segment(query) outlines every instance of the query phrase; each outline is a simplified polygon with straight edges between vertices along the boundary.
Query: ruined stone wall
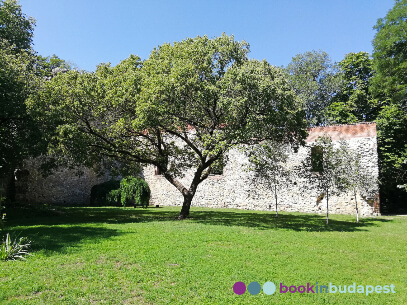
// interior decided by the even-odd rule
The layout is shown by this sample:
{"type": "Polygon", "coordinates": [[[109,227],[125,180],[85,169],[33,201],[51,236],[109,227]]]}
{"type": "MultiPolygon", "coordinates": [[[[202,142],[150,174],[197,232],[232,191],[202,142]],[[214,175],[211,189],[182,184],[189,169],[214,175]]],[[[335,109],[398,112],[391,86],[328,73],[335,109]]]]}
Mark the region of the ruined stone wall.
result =
{"type": "Polygon", "coordinates": [[[93,185],[101,183],[110,179],[107,174],[99,178],[92,169],[84,167],[74,169],[60,168],[53,172],[53,174],[47,177],[43,177],[39,169],[40,163],[39,159],[27,159],[20,173],[16,174],[16,200],[24,202],[74,205],[77,204],[81,205],[89,203],[91,189],[93,185]]]}
{"type": "MultiPolygon", "coordinates": [[[[274,210],[274,194],[267,186],[256,179],[253,172],[247,171],[248,160],[244,153],[238,149],[234,149],[228,152],[228,161],[224,168],[223,175],[211,176],[199,185],[191,206],[222,208],[234,208],[254,210],[274,210]]],[[[346,141],[350,148],[361,153],[363,166],[370,175],[372,180],[378,179],[378,164],[376,130],[376,124],[355,124],[313,128],[309,130],[309,135],[306,141],[306,146],[299,149],[297,153],[291,152],[286,167],[309,171],[310,169],[303,166],[304,161],[310,156],[312,143],[320,136],[324,134],[330,135],[335,145],[339,145],[340,140],[346,141]]],[[[294,212],[321,213],[326,213],[326,201],[323,197],[316,178],[306,179],[307,173],[294,172],[292,182],[281,186],[278,191],[279,205],[279,210],[294,212]]],[[[182,205],[183,197],[163,176],[155,175],[155,167],[147,166],[144,170],[144,176],[150,187],[152,197],[149,203],[167,206],[177,206],[182,205]]],[[[331,194],[329,201],[329,213],[355,214],[355,198],[351,192],[331,194]]],[[[357,199],[359,206],[360,215],[364,216],[377,215],[379,211],[378,188],[377,182],[374,187],[368,193],[359,195],[357,199]]],[[[188,187],[192,179],[192,172],[187,172],[184,178],[179,180],[188,187]]]]}
{"type": "MultiPolygon", "coordinates": [[[[323,191],[319,188],[316,177],[309,179],[305,175],[310,173],[310,169],[303,166],[304,161],[310,156],[311,148],[318,136],[326,134],[331,137],[335,145],[339,145],[340,140],[346,141],[350,148],[361,153],[363,166],[374,181],[378,176],[378,163],[376,129],[376,124],[354,124],[312,128],[309,132],[305,147],[300,147],[297,153],[291,151],[286,166],[291,169],[299,169],[303,173],[293,172],[290,183],[282,184],[278,192],[279,210],[296,212],[319,213],[326,213],[326,202],[322,195],[323,191]]],[[[266,184],[256,178],[253,172],[247,171],[248,159],[240,149],[232,149],[227,156],[227,162],[221,175],[211,176],[198,186],[197,193],[193,199],[192,206],[219,208],[234,208],[256,210],[274,210],[274,194],[266,184]]],[[[74,170],[60,169],[46,178],[42,177],[39,169],[39,160],[31,159],[25,162],[24,169],[16,181],[16,199],[22,201],[59,204],[89,204],[91,187],[96,184],[101,183],[110,179],[108,174],[99,178],[91,169],[83,168],[74,170]],[[84,173],[81,177],[76,174],[79,169],[84,173]]],[[[164,206],[182,206],[183,198],[179,192],[162,176],[156,175],[154,166],[146,166],[143,175],[151,190],[151,196],[150,204],[158,204],[164,206]]],[[[351,192],[346,193],[331,194],[329,201],[329,209],[331,213],[355,214],[355,199],[351,192]]],[[[377,183],[369,193],[358,195],[359,211],[362,216],[377,215],[379,211],[378,184],[377,183]]],[[[187,187],[191,183],[193,172],[189,170],[180,181],[187,187]]]]}

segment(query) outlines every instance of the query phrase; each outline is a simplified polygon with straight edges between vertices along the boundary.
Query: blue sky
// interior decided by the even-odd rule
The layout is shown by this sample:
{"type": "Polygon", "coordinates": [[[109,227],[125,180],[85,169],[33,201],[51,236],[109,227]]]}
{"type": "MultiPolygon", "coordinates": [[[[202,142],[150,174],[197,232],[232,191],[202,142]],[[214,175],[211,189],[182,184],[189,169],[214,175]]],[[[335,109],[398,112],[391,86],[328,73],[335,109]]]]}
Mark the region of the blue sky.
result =
{"type": "Polygon", "coordinates": [[[237,40],[245,40],[251,45],[249,57],[261,60],[265,59],[273,65],[286,66],[296,54],[314,50],[325,50],[335,62],[342,60],[346,53],[364,51],[372,53],[371,42],[375,33],[373,27],[379,18],[384,17],[394,4],[394,0],[288,0],[250,1],[230,0],[186,1],[88,0],[19,0],[25,15],[34,17],[37,21],[34,40],[34,49],[40,54],[45,56],[54,54],[75,64],[78,68],[93,71],[100,62],[111,62],[113,66],[133,53],[146,60],[153,48],[166,42],[180,41],[186,38],[205,35],[212,37],[219,36],[224,32],[229,35],[233,34],[237,40]]]}

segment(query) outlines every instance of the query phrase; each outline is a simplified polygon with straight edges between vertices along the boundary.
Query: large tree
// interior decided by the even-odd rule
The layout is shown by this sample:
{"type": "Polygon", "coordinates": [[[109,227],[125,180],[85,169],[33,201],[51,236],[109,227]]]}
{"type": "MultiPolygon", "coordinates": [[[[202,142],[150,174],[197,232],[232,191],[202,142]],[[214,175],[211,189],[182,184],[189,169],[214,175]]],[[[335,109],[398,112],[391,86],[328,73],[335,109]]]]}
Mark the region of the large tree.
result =
{"type": "Polygon", "coordinates": [[[35,89],[37,81],[33,71],[35,64],[35,57],[31,49],[32,37],[34,23],[33,19],[24,15],[16,0],[0,1],[0,140],[0,167],[3,175],[9,176],[11,172],[18,164],[22,159],[35,150],[36,145],[39,141],[38,132],[32,119],[27,115],[26,110],[25,101],[29,95],[35,89]]]}
{"type": "Polygon", "coordinates": [[[407,185],[407,78],[407,0],[396,0],[393,7],[384,18],[380,18],[375,27],[377,31],[373,41],[373,66],[375,73],[372,82],[371,89],[376,98],[380,100],[384,106],[377,119],[378,127],[379,158],[381,174],[381,183],[382,207],[385,212],[394,212],[402,208],[406,209],[407,195],[402,186],[407,185]]]}
{"type": "Polygon", "coordinates": [[[406,201],[407,170],[407,111],[400,105],[392,104],[384,107],[377,119],[378,133],[378,144],[379,162],[381,181],[381,207],[383,212],[394,212],[398,210],[407,208],[406,201]]]}
{"type": "Polygon", "coordinates": [[[10,45],[16,52],[20,52],[22,50],[30,50],[32,42],[34,28],[35,24],[35,20],[31,17],[27,17],[22,11],[21,7],[17,0],[0,0],[0,42],[6,43],[10,45]]]}
{"type": "Polygon", "coordinates": [[[407,68],[407,0],[396,0],[394,6],[387,14],[384,18],[380,18],[374,28],[378,31],[373,40],[373,66],[376,73],[373,79],[373,84],[372,88],[375,94],[384,99],[386,98],[395,103],[402,103],[406,108],[407,86],[407,76],[406,72],[407,68]]]}
{"type": "Polygon", "coordinates": [[[20,166],[23,160],[29,156],[33,156],[45,152],[46,144],[42,135],[35,122],[27,112],[25,103],[29,96],[37,90],[41,83],[52,77],[56,67],[69,68],[66,62],[55,56],[49,57],[43,57],[36,54],[32,49],[32,40],[35,23],[34,19],[25,15],[17,1],[11,0],[0,1],[0,140],[0,177],[8,179],[7,198],[13,200],[13,186],[14,178],[13,171],[20,166]]]}
{"type": "Polygon", "coordinates": [[[360,52],[347,54],[343,60],[338,63],[339,73],[342,80],[342,85],[338,93],[332,98],[332,104],[327,107],[326,116],[329,123],[337,123],[342,124],[369,121],[373,121],[377,116],[379,109],[378,99],[374,99],[369,89],[371,79],[374,73],[372,66],[372,60],[367,52],[360,52]]]}
{"type": "Polygon", "coordinates": [[[184,199],[179,219],[188,217],[192,200],[200,183],[206,179],[225,153],[233,147],[242,144],[253,144],[268,139],[283,143],[303,144],[306,135],[304,113],[299,107],[294,94],[283,71],[266,63],[248,59],[249,45],[245,42],[236,42],[232,36],[223,35],[216,38],[198,37],[160,46],[153,50],[149,58],[142,63],[135,55],[112,68],[108,65],[100,65],[95,73],[71,71],[54,77],[30,102],[30,107],[53,140],[53,147],[63,151],[82,163],[92,164],[106,158],[133,164],[153,164],[166,179],[180,191],[184,199]],[[187,169],[193,170],[192,179],[185,185],[179,179],[187,169]]]}
{"type": "Polygon", "coordinates": [[[337,68],[331,61],[327,53],[322,51],[311,51],[296,55],[286,69],[289,74],[290,81],[306,112],[306,119],[309,126],[325,125],[327,121],[325,114],[326,109],[331,103],[333,98],[340,89],[342,84],[342,79],[337,68]]]}

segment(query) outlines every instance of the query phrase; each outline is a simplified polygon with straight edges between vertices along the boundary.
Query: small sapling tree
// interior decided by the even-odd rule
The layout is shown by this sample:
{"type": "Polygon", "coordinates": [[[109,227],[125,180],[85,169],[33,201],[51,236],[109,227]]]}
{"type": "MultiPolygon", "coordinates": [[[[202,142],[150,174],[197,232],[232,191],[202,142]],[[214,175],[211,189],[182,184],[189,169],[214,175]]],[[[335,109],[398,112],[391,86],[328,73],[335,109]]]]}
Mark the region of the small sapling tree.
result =
{"type": "Polygon", "coordinates": [[[366,168],[362,165],[361,160],[361,155],[356,151],[352,150],[346,142],[341,142],[340,147],[338,151],[341,162],[341,169],[337,171],[343,174],[340,180],[341,185],[346,189],[351,190],[353,195],[355,199],[355,205],[356,217],[358,223],[359,221],[359,210],[357,198],[357,194],[369,194],[369,192],[377,190],[378,180],[373,176],[366,172],[366,168]]]}
{"type": "Polygon", "coordinates": [[[326,135],[317,138],[312,149],[316,153],[311,153],[311,165],[316,177],[317,177],[320,187],[324,193],[326,198],[326,224],[329,224],[329,196],[334,189],[338,190],[342,190],[344,186],[343,178],[344,180],[343,162],[342,155],[339,149],[335,148],[330,137],[326,135]]]}
{"type": "MultiPolygon", "coordinates": [[[[276,216],[278,219],[278,190],[280,186],[288,181],[289,175],[289,171],[286,166],[286,162],[288,157],[288,147],[271,141],[266,141],[258,145],[251,147],[247,152],[249,158],[250,164],[248,169],[254,171],[256,181],[260,182],[270,188],[274,195],[276,216]]],[[[268,207],[271,208],[271,203],[268,207]]]]}

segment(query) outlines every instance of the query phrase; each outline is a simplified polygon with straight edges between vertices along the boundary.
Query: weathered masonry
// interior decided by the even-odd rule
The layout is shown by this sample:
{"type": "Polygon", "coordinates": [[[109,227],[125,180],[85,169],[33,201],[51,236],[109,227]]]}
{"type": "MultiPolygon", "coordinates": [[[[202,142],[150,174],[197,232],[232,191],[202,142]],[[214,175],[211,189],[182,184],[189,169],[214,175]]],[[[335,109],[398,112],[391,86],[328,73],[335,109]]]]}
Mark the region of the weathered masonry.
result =
{"type": "MultiPolygon", "coordinates": [[[[191,206],[221,208],[234,208],[254,210],[274,210],[274,196],[271,190],[261,184],[257,183],[253,172],[247,171],[248,160],[244,153],[238,149],[234,149],[228,152],[228,160],[221,175],[213,175],[200,184],[191,206]]],[[[299,168],[303,171],[310,171],[311,169],[303,166],[304,160],[310,156],[314,142],[319,136],[327,135],[332,138],[334,145],[339,145],[340,140],[346,141],[350,148],[362,154],[361,164],[374,182],[378,179],[377,135],[375,123],[361,123],[363,124],[339,125],[310,128],[305,147],[300,147],[297,153],[291,152],[288,159],[287,166],[299,168]]],[[[296,175],[294,182],[279,187],[279,209],[284,211],[316,213],[326,213],[326,207],[323,192],[318,186],[317,179],[303,178],[308,175],[296,175]]],[[[152,196],[150,204],[169,206],[181,206],[183,201],[182,195],[164,177],[159,175],[153,166],[149,166],[144,169],[144,176],[150,187],[152,196]]],[[[378,215],[380,209],[378,184],[374,183],[372,188],[358,198],[359,210],[362,216],[378,215]]],[[[332,194],[329,200],[329,207],[330,213],[347,214],[355,214],[355,199],[351,192],[332,194]]],[[[191,173],[186,173],[185,177],[179,180],[187,185],[192,178],[191,173]]]]}
{"type": "MultiPolygon", "coordinates": [[[[256,180],[253,172],[247,171],[248,159],[240,149],[234,149],[228,152],[227,161],[222,174],[211,176],[199,185],[191,206],[222,208],[234,208],[256,210],[274,210],[274,199],[272,191],[263,184],[256,180]]],[[[91,169],[82,168],[83,176],[76,175],[77,170],[61,169],[46,178],[42,177],[38,169],[39,165],[38,160],[26,160],[24,169],[16,173],[16,199],[20,201],[60,204],[89,204],[91,186],[109,180],[109,174],[99,178],[91,169]]],[[[312,170],[303,165],[304,160],[309,157],[315,141],[319,136],[327,135],[332,138],[334,145],[338,145],[340,140],[346,141],[351,149],[358,151],[362,156],[362,164],[374,182],[378,176],[378,163],[376,123],[365,123],[364,124],[340,125],[310,128],[305,147],[300,147],[297,153],[291,152],[286,166],[298,168],[305,173],[312,170]]],[[[278,193],[279,201],[279,210],[315,213],[324,213],[326,209],[325,201],[321,190],[316,179],[305,178],[306,175],[295,175],[294,180],[289,184],[281,186],[278,193]]],[[[159,175],[153,166],[144,167],[143,175],[150,187],[152,195],[150,204],[166,206],[181,206],[183,201],[182,195],[164,177],[159,175]]],[[[355,198],[350,192],[331,195],[329,201],[329,213],[353,214],[355,210],[355,198]]],[[[372,189],[358,197],[359,209],[362,216],[377,215],[380,209],[377,182],[372,189]]],[[[179,180],[187,185],[192,177],[191,173],[186,173],[185,177],[179,180]]]]}
{"type": "Polygon", "coordinates": [[[110,179],[110,176],[106,175],[101,177],[97,176],[93,170],[85,167],[74,169],[61,168],[56,170],[53,174],[46,177],[43,177],[39,169],[41,162],[37,159],[29,159],[25,161],[24,169],[15,172],[16,201],[35,203],[45,203],[67,205],[79,205],[88,204],[90,200],[90,193],[93,185],[101,183],[110,179]]]}

